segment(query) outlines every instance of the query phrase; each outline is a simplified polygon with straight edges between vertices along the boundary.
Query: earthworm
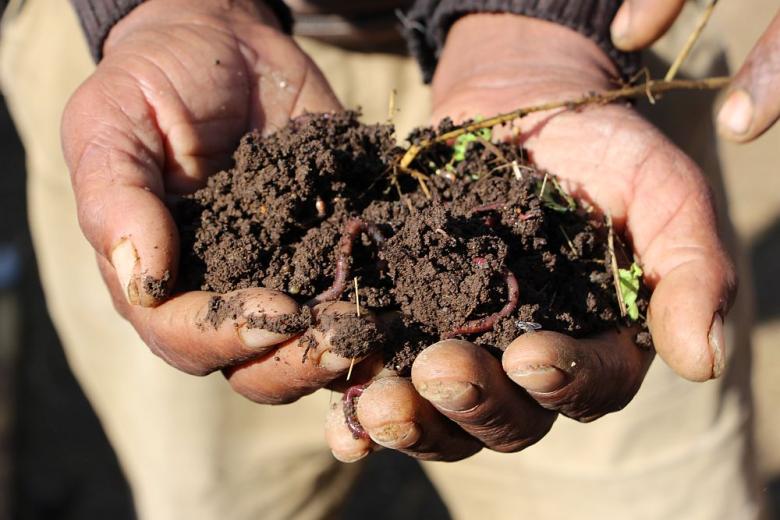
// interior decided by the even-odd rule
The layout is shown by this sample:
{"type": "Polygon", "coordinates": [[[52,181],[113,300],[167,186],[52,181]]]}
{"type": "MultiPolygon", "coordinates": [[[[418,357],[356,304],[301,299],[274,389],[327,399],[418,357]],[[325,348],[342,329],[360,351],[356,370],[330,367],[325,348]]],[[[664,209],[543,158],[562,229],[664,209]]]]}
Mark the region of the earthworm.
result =
{"type": "MultiPolygon", "coordinates": [[[[484,204],[476,207],[470,210],[471,215],[493,211],[497,211],[502,209],[508,204],[505,202],[496,202],[494,203],[484,204]]],[[[487,227],[492,228],[497,224],[496,218],[492,215],[484,216],[483,222],[487,227]]]]}
{"type": "Polygon", "coordinates": [[[361,232],[367,233],[378,246],[382,246],[386,239],[381,230],[374,224],[365,222],[359,218],[352,218],[346,222],[343,233],[338,246],[338,257],[337,257],[333,283],[330,287],[307,302],[307,305],[312,306],[323,302],[337,300],[345,289],[347,278],[349,275],[349,259],[351,258],[354,241],[361,232]]]}
{"type": "Polygon", "coordinates": [[[481,213],[491,211],[496,211],[501,209],[508,204],[505,202],[496,202],[494,203],[484,204],[476,207],[470,210],[471,214],[481,213]]]}
{"type": "Polygon", "coordinates": [[[363,393],[367,385],[363,384],[349,387],[343,396],[343,407],[345,419],[345,423],[355,439],[368,439],[369,437],[357,418],[357,400],[363,393]]]}
{"type": "Polygon", "coordinates": [[[443,335],[443,339],[449,339],[460,335],[473,334],[485,332],[492,330],[496,323],[501,319],[510,315],[516,309],[519,299],[519,284],[514,274],[509,269],[504,268],[502,272],[506,281],[508,293],[507,301],[503,308],[491,315],[482,318],[469,321],[463,325],[443,335]]]}

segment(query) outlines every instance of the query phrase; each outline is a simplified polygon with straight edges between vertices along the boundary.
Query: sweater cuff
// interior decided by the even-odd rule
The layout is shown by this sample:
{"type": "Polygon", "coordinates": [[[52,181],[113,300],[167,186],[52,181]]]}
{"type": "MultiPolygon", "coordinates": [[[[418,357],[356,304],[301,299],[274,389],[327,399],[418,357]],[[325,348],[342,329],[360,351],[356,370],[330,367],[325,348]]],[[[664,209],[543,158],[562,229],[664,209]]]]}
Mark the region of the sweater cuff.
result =
{"type": "MultiPolygon", "coordinates": [[[[79,18],[88,43],[90,51],[95,61],[99,62],[102,58],[103,45],[112,27],[145,0],[70,0],[79,18]]],[[[291,34],[293,21],[291,12],[283,0],[264,0],[265,4],[274,12],[284,32],[291,34]]]]}
{"type": "Polygon", "coordinates": [[[404,19],[405,35],[411,52],[420,65],[426,84],[431,81],[450,27],[461,17],[474,13],[511,13],[553,22],[574,30],[594,41],[613,61],[624,79],[630,78],[639,70],[640,62],[639,53],[627,53],[619,50],[611,43],[610,24],[623,0],[417,0],[404,19]]]}
{"type": "Polygon", "coordinates": [[[102,58],[102,50],[103,44],[111,28],[134,8],[141,4],[145,0],[71,0],[79,18],[93,59],[97,62],[102,58]]]}

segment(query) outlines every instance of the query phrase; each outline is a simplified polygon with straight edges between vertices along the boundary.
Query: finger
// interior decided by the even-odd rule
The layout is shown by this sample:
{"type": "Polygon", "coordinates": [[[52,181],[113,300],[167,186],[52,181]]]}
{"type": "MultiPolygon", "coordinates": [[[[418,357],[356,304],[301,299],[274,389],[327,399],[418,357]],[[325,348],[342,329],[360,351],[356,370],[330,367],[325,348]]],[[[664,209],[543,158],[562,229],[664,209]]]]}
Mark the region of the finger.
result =
{"type": "Polygon", "coordinates": [[[647,47],[661,37],[673,23],[685,4],[685,0],[626,0],[619,9],[611,25],[611,37],[615,46],[624,51],[632,51],[647,47]]]}
{"type": "Polygon", "coordinates": [[[660,141],[645,156],[637,168],[637,173],[631,185],[625,225],[639,260],[645,271],[645,280],[653,290],[647,316],[649,327],[657,353],[677,374],[694,381],[702,381],[719,376],[723,371],[726,359],[723,320],[735,293],[737,283],[734,267],[720,239],[711,192],[700,172],[690,159],[679,153],[659,136],[660,141]]]}
{"type": "Polygon", "coordinates": [[[248,55],[248,63],[252,64],[250,72],[254,80],[261,87],[253,89],[252,95],[253,101],[251,124],[269,133],[283,127],[289,119],[307,112],[326,112],[342,110],[341,105],[321,71],[293,40],[276,30],[259,26],[246,36],[247,46],[241,50],[248,55]],[[263,110],[262,107],[284,107],[284,110],[263,110]],[[273,71],[273,80],[269,80],[269,71],[273,71]]]}
{"type": "Polygon", "coordinates": [[[360,424],[374,442],[382,446],[397,450],[421,460],[443,460],[448,461],[461,460],[479,451],[482,447],[480,443],[442,415],[427,401],[416,392],[411,382],[406,379],[397,377],[386,377],[373,382],[364,390],[357,403],[357,417],[360,424]]]}
{"type": "Polygon", "coordinates": [[[429,347],[419,354],[412,367],[412,380],[417,391],[435,406],[440,412],[491,449],[504,452],[514,452],[524,449],[542,438],[550,429],[557,415],[539,406],[507,378],[499,362],[484,349],[469,342],[457,340],[445,340],[429,347]]]}
{"type": "Polygon", "coordinates": [[[542,331],[521,335],[507,347],[502,360],[503,368],[512,380],[523,388],[543,407],[584,422],[593,420],[607,413],[622,409],[629,403],[638,390],[653,358],[652,349],[641,349],[633,343],[634,331],[622,330],[606,333],[591,339],[576,339],[559,333],[542,331]]]}
{"type": "Polygon", "coordinates": [[[339,397],[334,397],[329,407],[325,424],[325,435],[326,441],[332,452],[335,458],[342,462],[349,463],[355,462],[363,458],[373,451],[379,448],[370,438],[353,435],[352,431],[348,428],[345,417],[344,404],[343,400],[339,397]]]}
{"type": "Polygon", "coordinates": [[[740,142],[750,141],[758,137],[773,125],[780,116],[780,10],[764,34],[753,49],[730,85],[729,93],[719,112],[718,119],[718,127],[721,135],[729,139],[740,142]]]}
{"type": "Polygon", "coordinates": [[[72,97],[64,114],[62,128],[64,153],[71,173],[80,224],[85,235],[99,255],[111,262],[118,280],[129,303],[146,307],[157,305],[167,297],[175,277],[175,268],[178,263],[178,232],[173,219],[163,202],[163,184],[160,169],[164,154],[164,148],[155,129],[146,103],[136,95],[125,95],[123,107],[118,106],[101,93],[99,76],[94,76],[72,97]]]}
{"type": "Polygon", "coordinates": [[[280,404],[292,402],[319,389],[348,372],[351,366],[356,365],[373,351],[381,348],[384,341],[384,334],[375,326],[375,318],[364,309],[358,318],[354,304],[345,302],[319,304],[314,310],[315,323],[306,333],[283,343],[275,350],[263,356],[226,370],[226,376],[232,388],[252,401],[264,404],[280,404]]]}
{"type": "MultiPolygon", "coordinates": [[[[274,346],[299,334],[309,326],[310,316],[305,310],[301,311],[293,299],[277,291],[259,288],[234,291],[224,295],[201,291],[184,293],[172,298],[155,308],[144,308],[123,303],[122,314],[130,320],[143,340],[154,353],[179,370],[195,375],[204,375],[241,361],[262,355],[274,346]]],[[[118,291],[118,287],[114,283],[114,290],[118,291]]]]}

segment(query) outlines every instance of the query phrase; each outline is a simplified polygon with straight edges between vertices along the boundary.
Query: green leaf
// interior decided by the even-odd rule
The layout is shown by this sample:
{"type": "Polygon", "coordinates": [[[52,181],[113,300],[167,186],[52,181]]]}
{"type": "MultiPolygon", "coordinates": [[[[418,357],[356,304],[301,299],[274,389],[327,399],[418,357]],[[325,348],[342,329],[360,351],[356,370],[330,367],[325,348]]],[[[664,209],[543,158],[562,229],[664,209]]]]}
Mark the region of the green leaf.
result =
{"type": "Polygon", "coordinates": [[[637,302],[643,272],[640,266],[635,261],[628,269],[618,269],[620,288],[623,299],[628,315],[633,321],[637,321],[639,317],[639,310],[636,302],[637,302]]]}
{"type": "MultiPolygon", "coordinates": [[[[464,160],[470,143],[482,139],[488,141],[492,140],[492,131],[488,128],[484,128],[477,131],[463,134],[457,137],[452,147],[453,151],[452,162],[460,162],[464,160]]],[[[475,117],[475,122],[480,122],[483,118],[480,116],[475,117]]]]}

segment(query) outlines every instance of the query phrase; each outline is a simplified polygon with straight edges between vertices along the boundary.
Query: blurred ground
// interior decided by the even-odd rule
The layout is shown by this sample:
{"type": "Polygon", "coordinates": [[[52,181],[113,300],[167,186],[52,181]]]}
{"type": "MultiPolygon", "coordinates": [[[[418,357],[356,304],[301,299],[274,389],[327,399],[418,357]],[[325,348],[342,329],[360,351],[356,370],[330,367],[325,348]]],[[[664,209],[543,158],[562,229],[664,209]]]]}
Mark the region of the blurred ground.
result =
{"type": "MultiPolygon", "coordinates": [[[[0,105],[0,206],[2,213],[0,220],[0,520],[9,516],[12,505],[17,519],[120,519],[133,517],[129,492],[99,424],[70,373],[45,309],[36,273],[24,216],[23,156],[4,108],[0,105]],[[10,472],[8,453],[12,444],[15,454],[14,472],[10,472]],[[20,270],[12,268],[15,257],[20,270]],[[12,423],[14,438],[8,437],[12,423]]],[[[757,324],[754,335],[754,380],[758,413],[758,441],[759,463],[767,479],[768,498],[775,503],[776,518],[780,518],[780,419],[777,409],[780,393],[780,248],[780,126],[755,143],[745,147],[723,143],[721,148],[733,220],[750,256],[753,269],[757,324]]],[[[415,462],[384,451],[370,461],[364,478],[354,491],[345,511],[344,519],[372,518],[376,520],[404,518],[445,519],[448,513],[415,462]]],[[[729,64],[739,64],[778,8],[776,0],[752,0],[749,8],[740,0],[721,1],[710,28],[727,40],[729,64]]],[[[750,288],[750,281],[744,280],[743,286],[750,288]]]]}
{"type": "MultiPolygon", "coordinates": [[[[753,274],[753,288],[756,299],[756,325],[753,335],[754,361],[754,387],[756,395],[758,451],[759,466],[768,479],[768,498],[773,502],[775,514],[780,519],[780,414],[777,409],[780,398],[780,270],[780,152],[780,125],[776,125],[772,130],[747,147],[723,142],[721,146],[727,189],[731,204],[731,214],[743,243],[748,246],[753,274]]],[[[728,0],[720,2],[713,18],[713,29],[726,39],[729,65],[741,64],[754,43],[780,8],[776,0],[754,0],[749,3],[737,0],[728,0]]]]}

